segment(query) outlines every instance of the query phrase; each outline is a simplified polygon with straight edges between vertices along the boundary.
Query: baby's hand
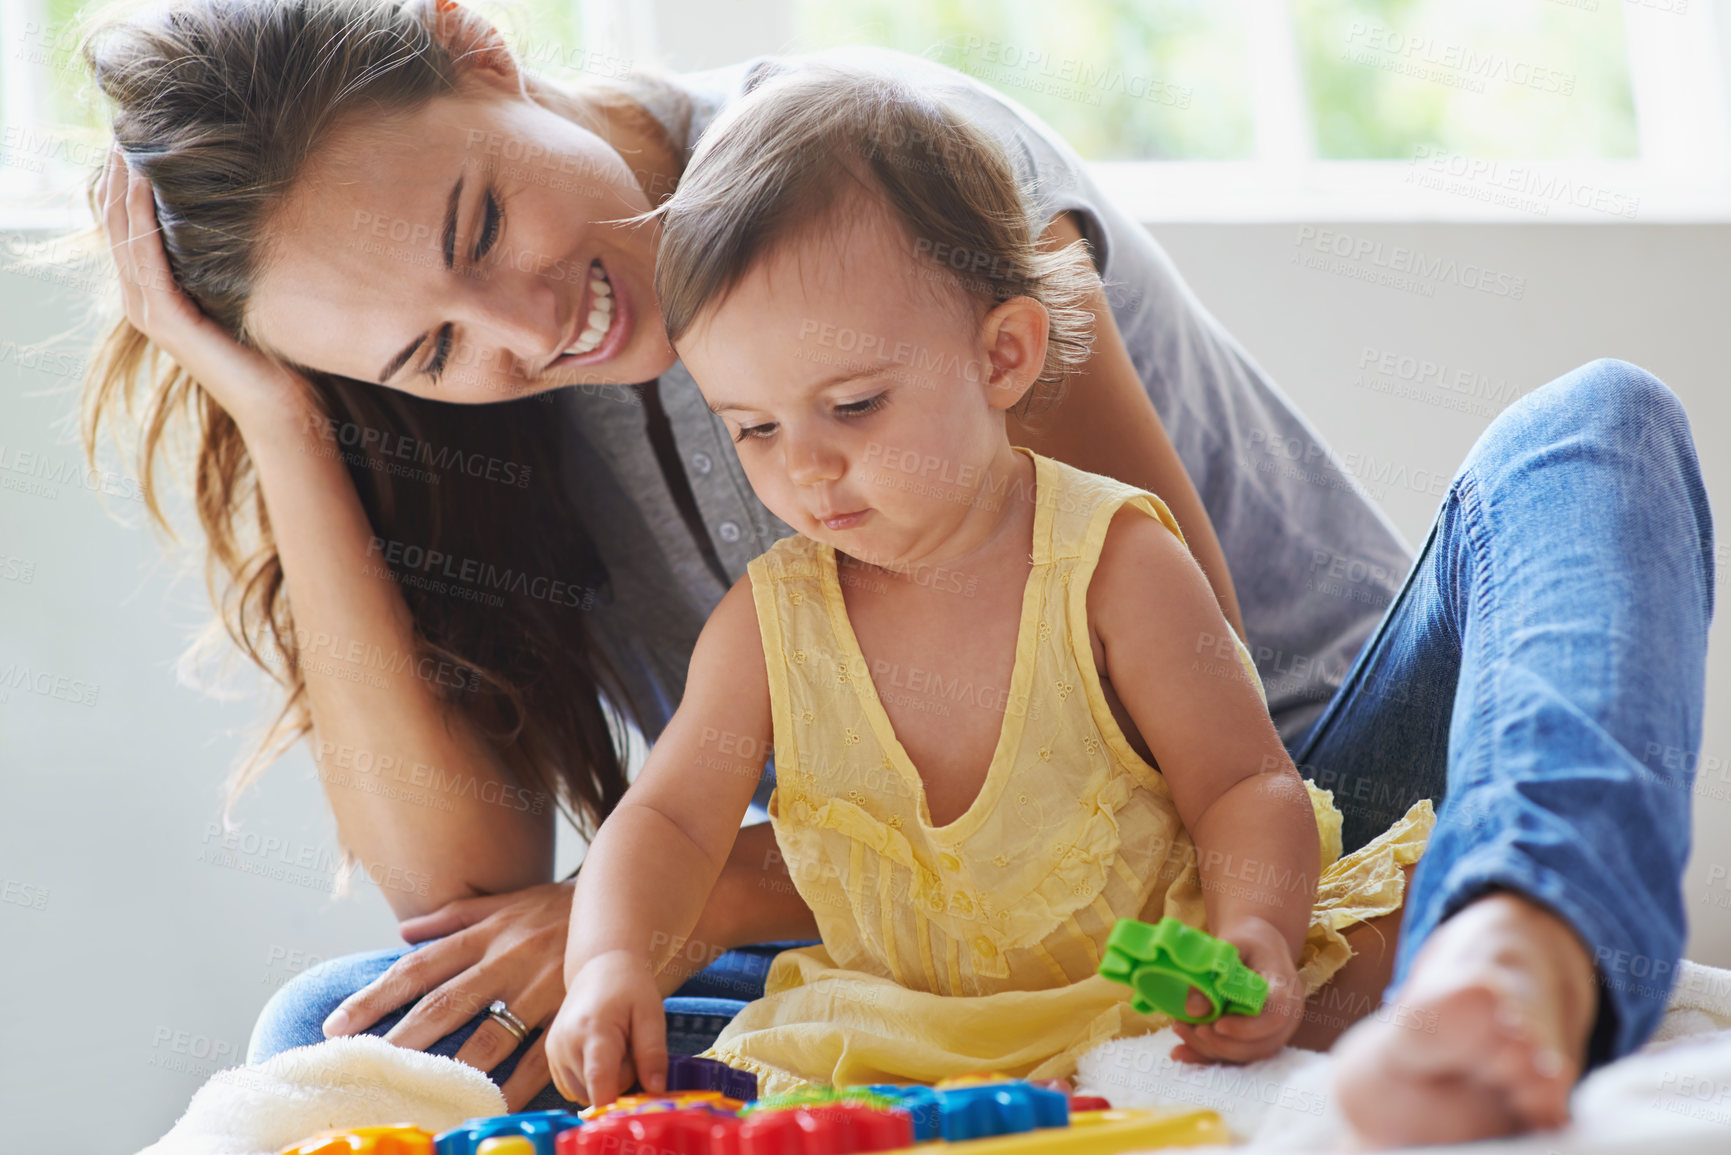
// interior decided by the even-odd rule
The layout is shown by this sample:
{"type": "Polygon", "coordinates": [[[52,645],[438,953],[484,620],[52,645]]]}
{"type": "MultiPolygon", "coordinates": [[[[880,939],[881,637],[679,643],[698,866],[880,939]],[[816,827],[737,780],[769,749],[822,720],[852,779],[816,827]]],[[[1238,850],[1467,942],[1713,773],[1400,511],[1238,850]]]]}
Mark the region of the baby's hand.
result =
{"type": "Polygon", "coordinates": [[[568,984],[567,994],[548,1033],[546,1053],[554,1085],[565,1098],[590,1105],[609,1104],[637,1080],[652,1094],[663,1091],[667,1065],[665,1020],[661,996],[645,959],[620,951],[591,958],[568,984]]]}
{"type": "MultiPolygon", "coordinates": [[[[1262,1012],[1254,1016],[1227,1014],[1208,1024],[1174,1023],[1174,1030],[1184,1042],[1171,1052],[1173,1060],[1195,1063],[1218,1061],[1245,1063],[1276,1055],[1296,1030],[1304,1012],[1305,997],[1286,940],[1271,924],[1260,918],[1248,918],[1217,935],[1238,948],[1242,962],[1267,980],[1270,989],[1262,1012]]],[[[1186,1004],[1186,1012],[1197,1016],[1209,1012],[1210,1004],[1201,993],[1192,988],[1186,1004]]]]}

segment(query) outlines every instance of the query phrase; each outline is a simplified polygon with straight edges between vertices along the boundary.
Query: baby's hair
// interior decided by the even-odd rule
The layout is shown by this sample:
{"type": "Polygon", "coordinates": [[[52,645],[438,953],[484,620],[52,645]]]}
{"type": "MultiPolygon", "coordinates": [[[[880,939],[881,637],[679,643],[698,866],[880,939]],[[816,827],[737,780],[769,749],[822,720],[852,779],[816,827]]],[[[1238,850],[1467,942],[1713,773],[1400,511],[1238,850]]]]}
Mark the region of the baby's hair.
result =
{"type": "Polygon", "coordinates": [[[682,337],[705,309],[718,306],[759,260],[813,227],[841,220],[861,196],[881,207],[912,241],[911,256],[988,308],[1018,295],[1034,298],[1048,310],[1048,349],[1041,373],[1013,412],[1024,417],[1055,402],[1068,375],[1085,363],[1091,352],[1094,316],[1085,303],[1099,282],[1085,245],[1080,241],[1048,253],[1039,247],[1041,227],[999,143],[940,100],[889,77],[825,63],[808,63],[803,70],[763,81],[735,103],[704,134],[672,197],[651,212],[663,222],[654,283],[670,341],[682,337]]]}

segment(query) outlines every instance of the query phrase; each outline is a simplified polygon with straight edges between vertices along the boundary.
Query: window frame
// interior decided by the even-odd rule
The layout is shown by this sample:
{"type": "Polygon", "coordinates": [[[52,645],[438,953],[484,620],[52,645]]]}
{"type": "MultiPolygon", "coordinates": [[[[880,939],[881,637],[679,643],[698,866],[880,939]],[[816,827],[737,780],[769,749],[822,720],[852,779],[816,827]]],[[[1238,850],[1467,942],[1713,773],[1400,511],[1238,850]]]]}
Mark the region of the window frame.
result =
{"type": "MultiPolygon", "coordinates": [[[[1470,171],[1471,158],[1420,157],[1409,160],[1316,160],[1289,0],[1240,0],[1246,23],[1255,142],[1253,158],[1242,161],[1170,160],[1087,162],[1102,190],[1143,223],[1342,221],[1468,222],[1731,223],[1731,0],[1679,0],[1689,6],[1683,13],[1629,0],[1623,9],[1640,160],[1479,161],[1488,171],[1470,171]]],[[[567,0],[576,6],[585,49],[616,59],[659,61],[665,47],[670,67],[710,67],[715,46],[696,15],[710,9],[709,0],[567,0]]],[[[45,27],[46,0],[6,0],[0,7],[0,85],[6,116],[0,148],[12,152],[12,140],[58,130],[44,121],[45,66],[38,53],[25,52],[30,26],[45,27]]],[[[0,230],[79,228],[89,220],[77,197],[55,198],[50,175],[12,161],[0,166],[0,230]]],[[[729,21],[780,44],[792,42],[794,0],[734,0],[729,21]]]]}

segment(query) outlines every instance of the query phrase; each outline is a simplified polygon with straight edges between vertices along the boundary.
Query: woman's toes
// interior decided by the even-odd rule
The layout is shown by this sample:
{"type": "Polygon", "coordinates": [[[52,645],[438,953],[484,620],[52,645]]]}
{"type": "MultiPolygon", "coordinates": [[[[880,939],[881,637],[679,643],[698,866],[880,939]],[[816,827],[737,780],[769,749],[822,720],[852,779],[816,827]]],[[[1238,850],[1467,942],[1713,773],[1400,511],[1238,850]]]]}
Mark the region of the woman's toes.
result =
{"type": "Polygon", "coordinates": [[[1523,1005],[1489,979],[1419,996],[1406,1004],[1423,1011],[1424,1030],[1398,1027],[1388,1022],[1366,1021],[1347,1033],[1337,1046],[1336,1091],[1341,1110],[1361,1140],[1383,1144],[1463,1142],[1557,1125],[1566,1119],[1568,1073],[1536,1057],[1550,1050],[1539,1042],[1523,1005]]]}

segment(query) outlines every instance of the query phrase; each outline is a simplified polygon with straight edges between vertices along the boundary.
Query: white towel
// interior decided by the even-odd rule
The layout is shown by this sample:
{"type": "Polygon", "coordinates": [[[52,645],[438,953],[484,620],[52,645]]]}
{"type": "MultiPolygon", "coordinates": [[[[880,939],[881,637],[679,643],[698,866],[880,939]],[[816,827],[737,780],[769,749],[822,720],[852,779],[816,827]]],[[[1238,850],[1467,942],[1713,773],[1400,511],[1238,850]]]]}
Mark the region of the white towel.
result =
{"type": "Polygon", "coordinates": [[[453,1059],[399,1047],[371,1035],[340,1037],[283,1052],[255,1066],[243,1066],[218,1072],[195,1093],[186,1111],[169,1132],[140,1155],[274,1155],[282,1149],[324,1130],[411,1123],[438,1133],[472,1117],[506,1113],[503,1094],[484,1072],[453,1059]]]}

